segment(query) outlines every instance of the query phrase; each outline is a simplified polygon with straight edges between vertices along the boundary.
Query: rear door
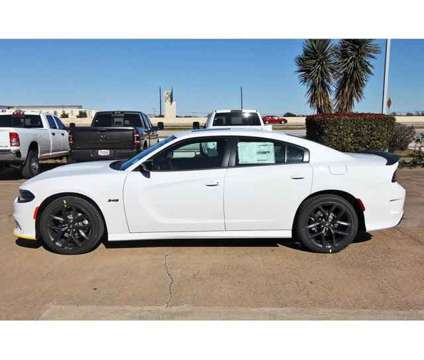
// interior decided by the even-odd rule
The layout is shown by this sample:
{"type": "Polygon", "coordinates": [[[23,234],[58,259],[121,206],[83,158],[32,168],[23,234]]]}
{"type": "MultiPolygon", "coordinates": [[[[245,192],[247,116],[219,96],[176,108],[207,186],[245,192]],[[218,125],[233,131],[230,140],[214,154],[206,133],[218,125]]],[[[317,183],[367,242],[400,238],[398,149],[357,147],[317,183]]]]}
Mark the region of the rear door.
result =
{"type": "Polygon", "coordinates": [[[60,132],[54,119],[52,115],[46,115],[50,131],[50,135],[51,143],[50,153],[53,154],[60,152],[62,147],[62,144],[60,132]]]}
{"type": "Polygon", "coordinates": [[[60,152],[68,152],[69,150],[69,142],[68,133],[65,126],[61,120],[58,117],[54,116],[54,118],[56,122],[58,130],[58,132],[60,140],[60,152]]]}
{"type": "Polygon", "coordinates": [[[312,168],[309,163],[309,153],[306,149],[287,143],[264,138],[241,137],[233,142],[231,165],[226,172],[224,195],[225,220],[226,230],[291,230],[295,214],[301,202],[310,194],[312,182],[312,168]]]}

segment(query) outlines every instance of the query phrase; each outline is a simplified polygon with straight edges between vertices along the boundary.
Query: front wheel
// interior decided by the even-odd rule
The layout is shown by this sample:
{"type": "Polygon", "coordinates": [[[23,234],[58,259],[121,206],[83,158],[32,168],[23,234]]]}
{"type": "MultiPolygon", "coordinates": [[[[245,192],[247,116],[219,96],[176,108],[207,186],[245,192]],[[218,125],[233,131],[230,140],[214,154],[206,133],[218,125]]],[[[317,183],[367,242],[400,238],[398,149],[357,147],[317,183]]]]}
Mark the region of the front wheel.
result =
{"type": "Polygon", "coordinates": [[[329,253],[337,252],[343,249],[351,243],[357,235],[358,231],[358,217],[354,208],[348,201],[341,197],[336,195],[324,195],[326,194],[313,197],[305,201],[301,206],[295,226],[294,233],[297,238],[302,242],[305,247],[314,252],[329,253]]]}
{"type": "Polygon", "coordinates": [[[97,208],[88,201],[79,197],[69,196],[64,196],[51,201],[41,214],[40,223],[40,235],[45,246],[49,249],[57,253],[64,254],[82,254],[93,250],[98,246],[105,231],[103,220],[97,208]]]}

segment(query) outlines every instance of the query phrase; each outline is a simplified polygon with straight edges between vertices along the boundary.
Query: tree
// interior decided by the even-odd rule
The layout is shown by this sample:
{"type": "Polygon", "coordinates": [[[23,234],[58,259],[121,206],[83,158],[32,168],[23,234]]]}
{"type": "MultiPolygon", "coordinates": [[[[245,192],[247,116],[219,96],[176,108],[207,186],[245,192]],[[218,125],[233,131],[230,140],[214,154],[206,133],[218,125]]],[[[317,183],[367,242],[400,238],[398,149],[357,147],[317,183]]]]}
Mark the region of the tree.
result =
{"type": "Polygon", "coordinates": [[[307,86],[307,95],[309,105],[319,113],[332,112],[331,94],[332,88],[333,75],[335,71],[335,52],[331,40],[325,39],[305,40],[303,47],[303,53],[296,58],[297,71],[301,84],[307,86]]]}
{"type": "Polygon", "coordinates": [[[375,55],[379,53],[379,48],[371,39],[344,39],[339,42],[335,52],[336,62],[335,83],[335,107],[337,112],[351,112],[355,103],[363,99],[363,91],[370,75],[373,75],[373,66],[369,60],[375,59],[375,55]]]}

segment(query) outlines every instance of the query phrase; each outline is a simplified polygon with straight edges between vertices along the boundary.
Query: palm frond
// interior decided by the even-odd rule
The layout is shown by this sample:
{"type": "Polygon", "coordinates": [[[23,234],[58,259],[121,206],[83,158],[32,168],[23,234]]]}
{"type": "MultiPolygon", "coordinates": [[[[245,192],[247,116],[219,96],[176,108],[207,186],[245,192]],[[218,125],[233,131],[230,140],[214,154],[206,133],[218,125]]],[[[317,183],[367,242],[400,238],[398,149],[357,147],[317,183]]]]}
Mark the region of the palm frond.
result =
{"type": "Polygon", "coordinates": [[[332,108],[331,98],[333,75],[336,69],[334,48],[331,40],[325,39],[312,39],[304,42],[302,55],[298,56],[295,61],[297,66],[297,71],[301,84],[307,86],[307,92],[308,102],[311,107],[315,109],[318,113],[331,112],[332,108]]]}
{"type": "Polygon", "coordinates": [[[351,112],[356,102],[363,100],[363,91],[370,75],[373,75],[373,66],[370,60],[375,59],[375,55],[380,52],[379,46],[369,39],[342,39],[339,43],[335,51],[335,60],[337,64],[335,74],[335,107],[338,112],[351,112]]]}

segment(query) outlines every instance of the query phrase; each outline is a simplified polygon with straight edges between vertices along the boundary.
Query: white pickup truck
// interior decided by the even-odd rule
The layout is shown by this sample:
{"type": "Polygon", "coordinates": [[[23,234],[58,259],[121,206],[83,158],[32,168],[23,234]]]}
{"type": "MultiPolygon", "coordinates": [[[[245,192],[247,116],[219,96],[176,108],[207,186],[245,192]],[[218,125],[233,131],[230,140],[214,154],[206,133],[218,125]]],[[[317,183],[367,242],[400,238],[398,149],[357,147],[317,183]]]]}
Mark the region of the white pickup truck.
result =
{"type": "MultiPolygon", "coordinates": [[[[245,109],[241,110],[216,110],[209,114],[204,127],[207,128],[234,128],[232,127],[241,128],[247,128],[251,129],[253,128],[267,130],[272,130],[272,125],[265,125],[259,113],[255,110],[250,110],[245,109]]],[[[199,127],[197,123],[193,123],[193,128],[199,127]]]]}
{"type": "Polygon", "coordinates": [[[68,156],[69,150],[69,144],[68,133],[64,125],[60,119],[53,115],[42,113],[16,111],[10,112],[0,113],[0,169],[7,166],[18,167],[22,172],[22,176],[25,178],[33,177],[39,173],[39,160],[56,158],[68,156]]]}

